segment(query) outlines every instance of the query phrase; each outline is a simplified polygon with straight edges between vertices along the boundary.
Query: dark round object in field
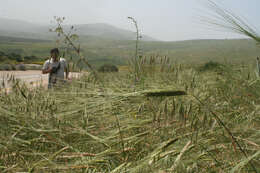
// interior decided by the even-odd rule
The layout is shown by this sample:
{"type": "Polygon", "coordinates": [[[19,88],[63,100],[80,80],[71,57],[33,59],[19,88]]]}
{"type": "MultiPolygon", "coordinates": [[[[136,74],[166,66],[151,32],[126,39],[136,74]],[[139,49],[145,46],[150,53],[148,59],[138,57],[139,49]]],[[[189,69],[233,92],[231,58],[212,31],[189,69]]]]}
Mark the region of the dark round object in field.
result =
{"type": "Polygon", "coordinates": [[[19,64],[17,65],[16,66],[16,70],[25,71],[26,71],[26,66],[23,64],[19,64]]]}
{"type": "Polygon", "coordinates": [[[218,62],[210,61],[204,64],[205,65],[200,66],[198,70],[201,72],[210,71],[220,71],[220,72],[224,70],[225,69],[225,65],[218,62]]]}
{"type": "Polygon", "coordinates": [[[99,68],[98,71],[99,72],[118,72],[119,71],[117,66],[109,64],[105,64],[99,68]]]}

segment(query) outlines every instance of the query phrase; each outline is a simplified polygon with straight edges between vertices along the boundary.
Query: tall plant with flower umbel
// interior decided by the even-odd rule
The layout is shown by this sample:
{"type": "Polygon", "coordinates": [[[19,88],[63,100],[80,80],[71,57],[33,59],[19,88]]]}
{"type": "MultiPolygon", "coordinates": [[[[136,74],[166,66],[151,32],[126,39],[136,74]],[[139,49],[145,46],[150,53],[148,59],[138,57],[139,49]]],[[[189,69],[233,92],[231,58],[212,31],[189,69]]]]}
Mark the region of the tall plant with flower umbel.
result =
{"type": "Polygon", "coordinates": [[[132,17],[128,17],[128,19],[132,21],[135,26],[136,30],[136,40],[135,55],[131,62],[131,65],[135,67],[134,68],[135,82],[137,82],[139,78],[140,80],[141,68],[142,56],[139,56],[139,42],[141,37],[138,25],[137,20],[132,17]]]}
{"type": "Polygon", "coordinates": [[[61,43],[65,44],[66,49],[71,49],[75,51],[79,58],[79,59],[76,64],[78,67],[78,65],[83,63],[84,64],[90,69],[96,80],[98,79],[98,76],[95,70],[89,62],[84,56],[81,52],[80,48],[80,44],[77,45],[73,42],[79,38],[77,34],[73,34],[72,31],[75,29],[74,26],[71,26],[70,31],[68,32],[65,31],[63,27],[63,23],[65,19],[65,17],[60,17],[54,16],[55,22],[56,20],[56,25],[55,29],[50,29],[51,32],[53,32],[57,33],[59,40],[58,38],[57,43],[61,43]]]}

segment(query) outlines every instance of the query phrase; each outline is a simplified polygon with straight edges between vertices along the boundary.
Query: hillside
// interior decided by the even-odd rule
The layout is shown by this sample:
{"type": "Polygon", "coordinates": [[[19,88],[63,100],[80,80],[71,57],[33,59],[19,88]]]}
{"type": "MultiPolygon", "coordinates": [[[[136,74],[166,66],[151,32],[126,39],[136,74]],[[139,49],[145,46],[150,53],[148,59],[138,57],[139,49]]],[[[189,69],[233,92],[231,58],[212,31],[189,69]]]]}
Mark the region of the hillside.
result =
{"type": "Polygon", "coordinates": [[[20,43],[18,42],[23,43],[37,43],[46,42],[50,42],[50,40],[37,39],[27,38],[14,37],[4,36],[0,36],[0,43],[4,43],[2,44],[8,43],[6,44],[11,43],[20,43]]]}
{"type": "MultiPolygon", "coordinates": [[[[108,24],[102,23],[98,23],[96,24],[88,24],[74,25],[77,29],[76,33],[82,36],[95,36],[107,39],[120,40],[134,40],[136,36],[135,32],[130,31],[118,28],[114,26],[108,24]]],[[[144,41],[157,41],[151,37],[144,35],[143,38],[144,41]]]]}
{"type": "Polygon", "coordinates": [[[143,45],[144,52],[148,51],[150,53],[157,53],[163,55],[169,55],[170,57],[187,62],[210,61],[210,60],[219,61],[242,61],[246,62],[251,60],[255,60],[255,58],[259,55],[260,51],[260,47],[253,40],[249,39],[228,39],[224,40],[192,40],[173,42],[150,42],[143,45]]]}
{"type": "MultiPolygon", "coordinates": [[[[0,18],[0,36],[5,36],[20,37],[24,38],[45,39],[55,39],[55,33],[50,33],[49,30],[50,28],[54,28],[50,25],[42,25],[31,23],[25,21],[9,19],[4,18],[0,18]]],[[[103,23],[100,23],[96,24],[88,24],[72,25],[77,29],[75,33],[81,36],[94,36],[98,38],[117,40],[134,40],[136,36],[135,37],[135,32],[130,31],[118,28],[114,26],[107,24],[103,23]]],[[[145,35],[143,35],[143,40],[146,41],[155,41],[155,39],[145,35]]],[[[72,26],[64,25],[64,29],[68,29],[72,26]]]]}
{"type": "MultiPolygon", "coordinates": [[[[238,40],[237,38],[233,40],[193,40],[173,42],[164,42],[154,41],[140,42],[140,48],[142,49],[143,55],[147,57],[156,56],[168,56],[172,61],[176,61],[188,63],[202,63],[210,61],[247,62],[254,61],[258,55],[259,57],[260,49],[253,40],[245,39],[238,40]]],[[[134,56],[135,48],[135,41],[120,40],[116,40],[101,38],[94,36],[80,36],[81,44],[81,51],[90,62],[95,65],[100,65],[104,63],[111,63],[119,65],[125,64],[127,63],[127,59],[134,56]]],[[[48,57],[50,49],[56,46],[55,42],[46,40],[5,37],[0,36],[0,51],[7,53],[15,53],[20,54],[23,56],[32,56],[32,55],[43,58],[48,57]]],[[[77,57],[72,56],[77,60],[77,57]]]]}

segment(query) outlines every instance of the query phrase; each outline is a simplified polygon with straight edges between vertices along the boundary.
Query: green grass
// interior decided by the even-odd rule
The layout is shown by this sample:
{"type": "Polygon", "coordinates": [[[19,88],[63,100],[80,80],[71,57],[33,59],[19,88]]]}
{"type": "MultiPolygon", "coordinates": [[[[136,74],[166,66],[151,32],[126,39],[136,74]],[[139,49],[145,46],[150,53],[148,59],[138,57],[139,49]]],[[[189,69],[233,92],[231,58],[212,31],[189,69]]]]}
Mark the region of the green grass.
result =
{"type": "Polygon", "coordinates": [[[146,66],[139,80],[135,84],[133,74],[127,71],[118,73],[99,74],[99,83],[90,75],[84,76],[79,80],[73,81],[70,85],[54,91],[47,91],[42,88],[28,89],[20,84],[13,88],[13,92],[7,95],[3,91],[0,97],[0,172],[148,172],[230,172],[253,172],[254,168],[260,172],[260,132],[260,111],[260,84],[251,65],[226,65],[221,74],[214,71],[207,71],[200,73],[195,66],[187,64],[172,64],[163,71],[159,65],[146,66]],[[164,93],[174,93],[180,90],[188,95],[174,96],[164,93]],[[147,93],[153,93],[157,97],[148,97],[147,93]]]}
{"type": "MultiPolygon", "coordinates": [[[[149,58],[152,56],[169,57],[172,61],[176,61],[184,63],[195,63],[197,64],[211,61],[224,63],[222,62],[248,62],[254,61],[259,54],[260,49],[253,40],[241,39],[243,40],[197,40],[173,42],[140,42],[140,48],[142,49],[144,56],[149,58]]],[[[101,39],[87,39],[83,37],[80,41],[81,45],[81,52],[89,61],[93,65],[97,68],[106,63],[118,65],[126,65],[130,58],[134,56],[135,48],[135,41],[129,41],[101,39]]],[[[50,56],[49,53],[50,49],[57,46],[54,41],[42,41],[32,40],[34,41],[20,39],[11,39],[0,42],[0,51],[7,53],[17,53],[23,56],[29,56],[33,55],[43,59],[50,56]]],[[[72,54],[72,58],[76,61],[78,57],[74,54],[72,54]]],[[[71,55],[66,57],[69,61],[71,55]]]]}

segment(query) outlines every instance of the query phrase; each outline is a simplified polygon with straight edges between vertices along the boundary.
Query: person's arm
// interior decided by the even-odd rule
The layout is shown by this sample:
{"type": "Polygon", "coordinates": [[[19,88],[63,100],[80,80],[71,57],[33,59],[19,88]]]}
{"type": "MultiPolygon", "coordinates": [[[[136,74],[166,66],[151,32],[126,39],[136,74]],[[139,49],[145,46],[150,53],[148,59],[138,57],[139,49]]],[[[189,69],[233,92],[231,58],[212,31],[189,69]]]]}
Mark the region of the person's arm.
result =
{"type": "Polygon", "coordinates": [[[65,71],[66,75],[66,79],[68,79],[69,73],[68,67],[66,67],[65,71]]]}
{"type": "Polygon", "coordinates": [[[66,79],[68,79],[69,73],[68,65],[66,59],[64,63],[65,63],[65,69],[66,79]]]}
{"type": "Polygon", "coordinates": [[[51,72],[52,70],[50,67],[49,69],[43,70],[42,69],[42,74],[47,74],[51,72]]]}
{"type": "Polygon", "coordinates": [[[46,61],[43,66],[42,70],[42,74],[46,74],[51,73],[52,70],[49,64],[51,64],[47,61],[46,61]]]}

